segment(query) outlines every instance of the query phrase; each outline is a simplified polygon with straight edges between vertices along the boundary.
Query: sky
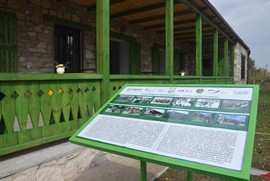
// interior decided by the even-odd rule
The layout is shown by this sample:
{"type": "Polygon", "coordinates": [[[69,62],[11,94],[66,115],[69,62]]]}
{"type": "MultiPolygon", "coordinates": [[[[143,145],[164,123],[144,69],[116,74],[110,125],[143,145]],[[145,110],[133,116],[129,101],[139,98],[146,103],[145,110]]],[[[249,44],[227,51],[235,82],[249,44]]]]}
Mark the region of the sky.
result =
{"type": "Polygon", "coordinates": [[[217,10],[229,24],[240,37],[247,45],[251,51],[251,55],[250,53],[251,58],[255,60],[255,65],[258,69],[259,67],[263,68],[267,68],[268,71],[270,71],[270,0],[208,0],[217,10]]]}

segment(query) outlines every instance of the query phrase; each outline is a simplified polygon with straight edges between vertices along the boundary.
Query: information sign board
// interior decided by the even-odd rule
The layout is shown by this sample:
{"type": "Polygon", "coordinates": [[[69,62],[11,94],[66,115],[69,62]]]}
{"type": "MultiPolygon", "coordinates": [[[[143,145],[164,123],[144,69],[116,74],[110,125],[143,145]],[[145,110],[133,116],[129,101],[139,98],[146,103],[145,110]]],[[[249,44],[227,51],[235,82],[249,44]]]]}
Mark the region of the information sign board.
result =
{"type": "Polygon", "coordinates": [[[240,179],[249,179],[253,144],[256,121],[256,117],[258,98],[258,87],[249,85],[218,86],[186,85],[171,85],[167,86],[151,85],[127,85],[101,108],[94,117],[89,120],[71,139],[72,142],[99,149],[109,151],[120,154],[166,165],[170,165],[199,170],[207,173],[214,174],[240,179]]]}

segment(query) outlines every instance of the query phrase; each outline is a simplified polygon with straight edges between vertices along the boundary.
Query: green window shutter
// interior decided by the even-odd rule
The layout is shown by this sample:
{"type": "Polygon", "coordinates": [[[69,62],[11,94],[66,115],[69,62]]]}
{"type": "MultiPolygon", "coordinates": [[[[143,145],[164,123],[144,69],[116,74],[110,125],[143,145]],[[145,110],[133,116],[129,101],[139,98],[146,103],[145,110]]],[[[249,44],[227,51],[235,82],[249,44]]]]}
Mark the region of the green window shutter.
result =
{"type": "Polygon", "coordinates": [[[17,54],[17,29],[16,14],[14,13],[0,11],[0,72],[17,72],[18,67],[17,54]]]}
{"type": "Polygon", "coordinates": [[[130,47],[131,45],[130,52],[131,50],[130,54],[131,58],[130,56],[130,66],[131,74],[141,74],[141,48],[140,44],[135,41],[137,40],[134,40],[130,41],[130,47]]]}

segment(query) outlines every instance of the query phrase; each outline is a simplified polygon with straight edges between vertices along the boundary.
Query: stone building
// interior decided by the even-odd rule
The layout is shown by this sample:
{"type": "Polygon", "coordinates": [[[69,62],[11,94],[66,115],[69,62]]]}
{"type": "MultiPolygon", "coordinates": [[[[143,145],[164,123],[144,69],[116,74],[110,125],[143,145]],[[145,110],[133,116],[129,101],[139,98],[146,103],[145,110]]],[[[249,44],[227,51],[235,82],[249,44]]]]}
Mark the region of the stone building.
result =
{"type": "MultiPolygon", "coordinates": [[[[21,1],[11,0],[11,1],[0,1],[1,22],[1,26],[7,28],[2,30],[1,35],[5,36],[7,30],[13,38],[9,39],[4,38],[1,43],[4,47],[7,43],[14,48],[10,51],[14,53],[9,59],[12,57],[12,61],[1,59],[2,66],[1,71],[6,72],[45,73],[51,73],[55,72],[55,64],[60,63],[69,64],[66,72],[80,73],[78,72],[95,73],[97,61],[96,54],[96,15],[94,2],[88,1],[86,3],[73,1],[41,0],[21,1]],[[76,38],[73,44],[69,44],[71,39],[59,44],[61,40],[69,38],[76,38]],[[72,56],[72,51],[76,53],[72,56]]],[[[110,28],[111,35],[110,42],[111,47],[110,60],[110,70],[112,74],[165,74],[165,35],[164,30],[160,27],[165,26],[164,21],[162,6],[158,6],[163,1],[157,1],[158,5],[154,6],[148,5],[149,9],[138,12],[120,15],[116,13],[111,15],[110,28]],[[143,12],[150,13],[146,17],[145,21],[140,17],[143,12]],[[160,19],[155,15],[155,11],[159,13],[160,19]],[[154,17],[152,21],[150,17],[154,17]],[[137,65],[135,69],[133,65],[137,65]]],[[[174,74],[184,71],[186,75],[196,75],[195,48],[196,50],[194,19],[196,12],[191,8],[183,7],[182,3],[175,3],[175,7],[180,7],[176,11],[177,20],[175,20],[175,42],[174,46],[175,52],[174,57],[179,60],[174,62],[175,67],[174,74]]],[[[227,60],[229,65],[226,68],[226,76],[234,76],[234,81],[238,83],[245,83],[247,70],[246,64],[250,51],[247,46],[229,26],[208,1],[204,2],[203,6],[194,0],[195,7],[206,6],[210,12],[203,14],[208,17],[213,14],[222,26],[217,27],[221,29],[225,26],[224,32],[228,31],[228,38],[235,38],[229,42],[229,47],[227,60]]],[[[223,33],[219,33],[217,40],[219,45],[218,49],[219,73],[214,73],[213,40],[215,27],[210,29],[207,21],[203,21],[202,27],[203,31],[202,52],[202,75],[208,76],[223,75],[224,41],[225,41],[223,33]]],[[[115,9],[123,6],[123,2],[116,3],[112,0],[112,5],[115,9]]],[[[9,56],[4,53],[3,58],[9,56]]],[[[5,53],[5,48],[1,50],[5,53]]]]}
{"type": "MultiPolygon", "coordinates": [[[[4,155],[68,137],[96,112],[106,100],[127,83],[194,84],[223,84],[246,83],[247,77],[247,62],[250,52],[249,48],[211,4],[208,0],[135,0],[10,0],[0,0],[0,155],[4,155]],[[58,63],[65,65],[66,74],[60,75],[56,74],[55,67],[58,63]],[[105,5],[109,2],[110,8],[105,5]]],[[[69,159],[57,159],[53,163],[66,163],[69,159]]],[[[65,173],[70,173],[71,167],[66,168],[62,165],[65,173]]],[[[51,162],[40,167],[51,166],[51,162]]],[[[73,155],[71,160],[73,164],[73,155]]]]}

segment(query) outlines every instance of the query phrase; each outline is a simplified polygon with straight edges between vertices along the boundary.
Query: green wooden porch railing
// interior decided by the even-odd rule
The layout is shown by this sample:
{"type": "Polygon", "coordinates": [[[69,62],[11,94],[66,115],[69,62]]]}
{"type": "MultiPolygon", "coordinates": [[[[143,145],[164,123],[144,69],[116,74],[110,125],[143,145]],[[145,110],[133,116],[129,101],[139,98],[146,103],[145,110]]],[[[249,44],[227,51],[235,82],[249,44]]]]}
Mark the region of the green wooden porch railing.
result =
{"type": "MultiPolygon", "coordinates": [[[[112,96],[126,84],[133,84],[131,83],[138,84],[170,84],[170,76],[162,75],[112,75],[110,77],[110,95],[112,96]]],[[[210,77],[203,76],[205,77],[193,76],[180,76],[178,75],[173,77],[173,80],[172,84],[234,84],[234,82],[233,77],[214,77],[208,76],[210,77]]]]}
{"type": "MultiPolygon", "coordinates": [[[[141,84],[170,84],[170,76],[162,75],[163,76],[153,75],[110,75],[110,90],[101,90],[102,75],[98,74],[65,74],[61,75],[55,74],[44,74],[0,73],[0,155],[4,155],[10,153],[68,137],[84,123],[94,112],[100,108],[101,104],[100,98],[103,91],[109,91],[111,96],[125,85],[134,83],[141,84]]],[[[204,83],[211,84],[233,84],[233,77],[217,77],[175,76],[172,83],[179,84],[200,84],[204,83]]]]}
{"type": "Polygon", "coordinates": [[[100,75],[74,74],[66,74],[62,75],[52,74],[1,74],[0,77],[0,155],[2,155],[38,145],[68,137],[88,119],[100,106],[100,84],[102,76],[100,75]]]}

